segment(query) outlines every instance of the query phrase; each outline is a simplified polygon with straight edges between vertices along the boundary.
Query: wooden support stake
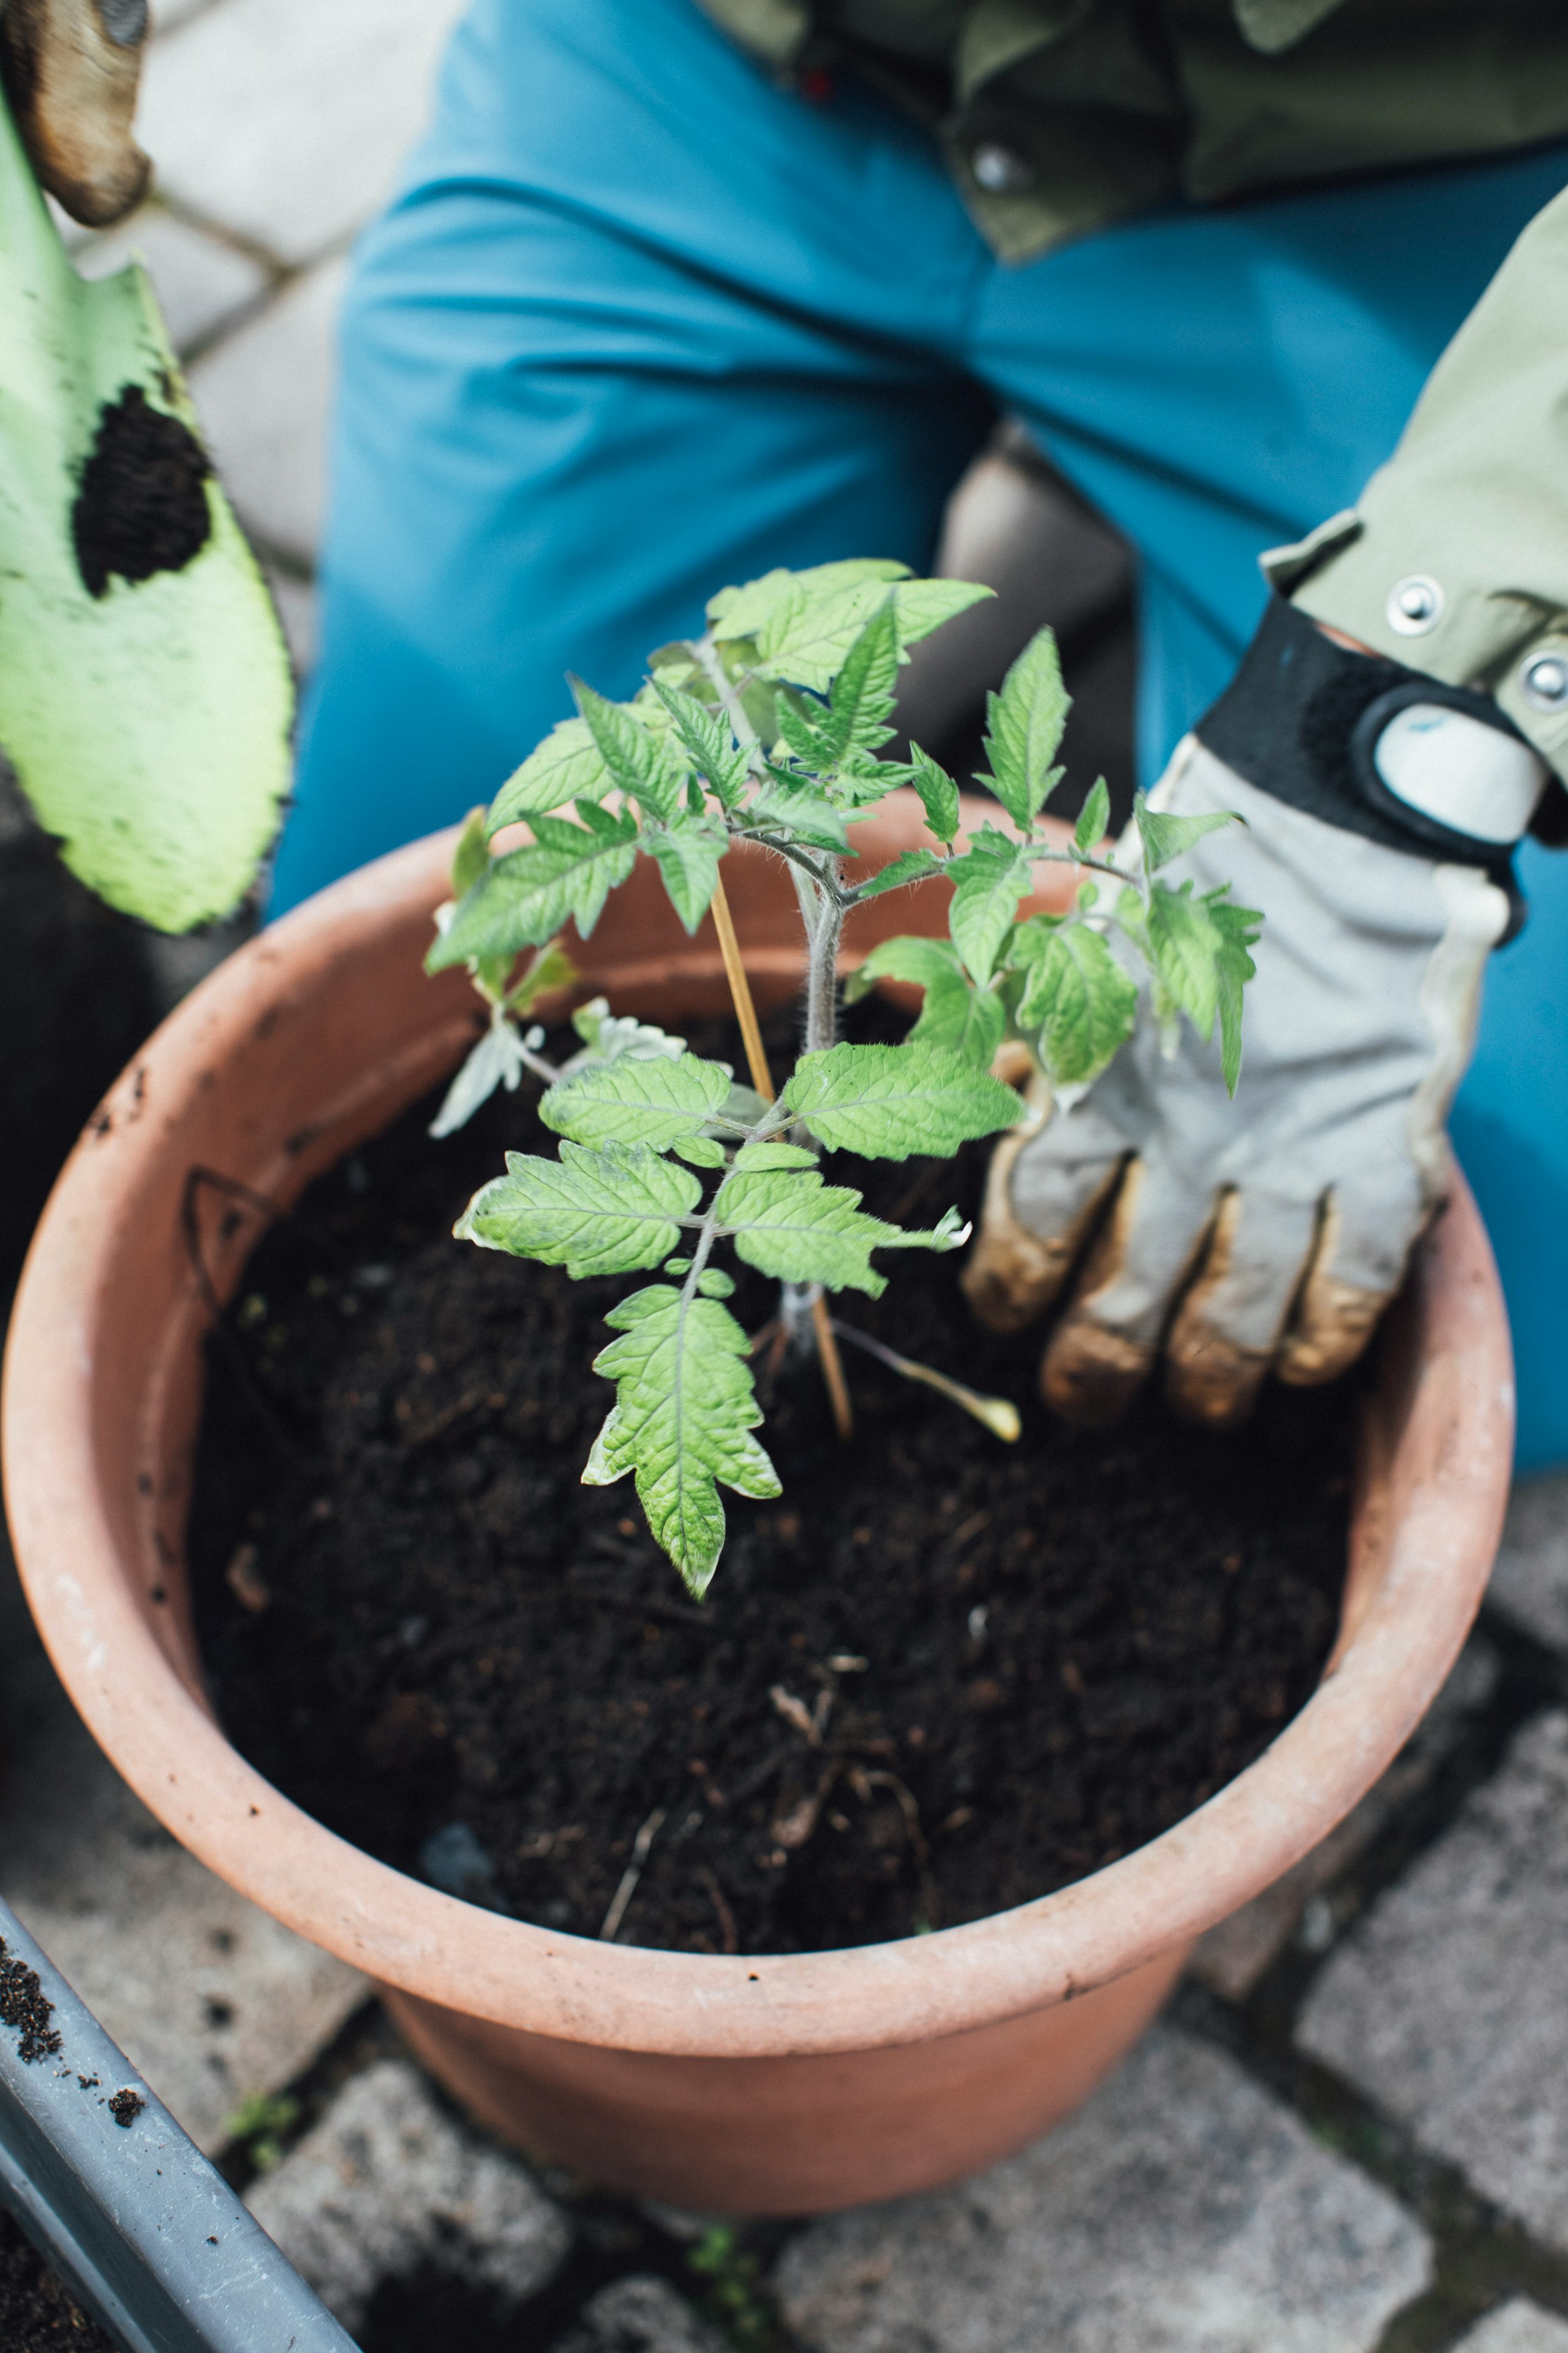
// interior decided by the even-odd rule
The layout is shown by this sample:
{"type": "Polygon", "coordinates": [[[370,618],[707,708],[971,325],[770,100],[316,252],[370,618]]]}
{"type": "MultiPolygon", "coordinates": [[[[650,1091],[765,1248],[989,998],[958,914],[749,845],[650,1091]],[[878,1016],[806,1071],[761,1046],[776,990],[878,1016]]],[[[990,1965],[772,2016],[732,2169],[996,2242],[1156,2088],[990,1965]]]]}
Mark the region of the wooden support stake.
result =
{"type": "MultiPolygon", "coordinates": [[[[728,981],[742,1037],[753,1087],[770,1103],[776,1100],[754,1005],[721,878],[716,882],[711,907],[728,981]]],[[[813,1304],[814,1330],[839,1439],[846,1441],[854,1434],[853,1410],[837,1341],[825,1298],[819,1292],[813,1304]]]]}

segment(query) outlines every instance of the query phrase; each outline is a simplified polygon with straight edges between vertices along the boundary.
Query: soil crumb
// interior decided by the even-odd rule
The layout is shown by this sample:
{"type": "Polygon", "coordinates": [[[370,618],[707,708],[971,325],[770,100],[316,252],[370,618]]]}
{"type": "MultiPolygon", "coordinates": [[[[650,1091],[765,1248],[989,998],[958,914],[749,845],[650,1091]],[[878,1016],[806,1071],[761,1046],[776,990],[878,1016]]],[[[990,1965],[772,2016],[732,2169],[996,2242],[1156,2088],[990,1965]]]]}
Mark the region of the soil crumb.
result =
{"type": "Polygon", "coordinates": [[[19,2029],[18,2057],[28,2064],[42,2057],[58,2053],[61,2047],[61,2036],[52,2026],[53,2005],[44,1994],[37,1971],[9,1954],[4,1939],[0,1939],[0,2024],[19,2029]]]}
{"type": "MultiPolygon", "coordinates": [[[[369,1852],[454,1894],[552,1928],[697,1952],[784,1952],[872,1942],[969,1920],[1060,1888],[1158,1835],[1255,1759],[1310,1697],[1332,1641],[1345,1558],[1354,1390],[1273,1391],[1239,1436],[1197,1431],[1147,1399],[1118,1430],[1086,1437],[1049,1419],[1035,1393],[1041,1333],[1003,1340],[974,1325],[957,1289],[957,1259],[900,1255],[881,1301],[844,1295],[835,1312],[900,1350],[1021,1407],[1024,1436],[1009,1448],[944,1400],[847,1349],[858,1434],[841,1448],[813,1359],[759,1381],[783,1497],[762,1504],[724,1494],[730,1538],[705,1605],[694,1607],[647,1535],[630,1484],[586,1489],[579,1475],[613,1391],[589,1370],[611,1303],[652,1276],[584,1282],[450,1240],[451,1221],[510,1149],[554,1152],[526,1093],[496,1099],[467,1130],[437,1145],[424,1135],[434,1098],[321,1181],[256,1250],[210,1368],[190,1544],[199,1629],[216,1704],[237,1745],[291,1799],[369,1852]]],[[[832,1162],[876,1213],[911,1226],[978,1207],[989,1147],[947,1161],[832,1162]]],[[[753,1333],[773,1314],[774,1288],[742,1268],[733,1309],[753,1333]]],[[[691,1044],[739,1062],[730,1033],[714,1027],[691,1044]]]]}
{"type": "Polygon", "coordinates": [[[211,516],[205,485],[212,467],[198,440],[180,419],[151,407],[141,386],[132,384],[101,408],[92,449],[86,461],[71,514],[77,564],[84,585],[96,599],[105,596],[112,575],[134,584],[163,571],[180,571],[198,554],[211,534],[211,516]]]}
{"type": "Polygon", "coordinates": [[[115,2353],[111,2340],[78,2304],[29,2241],[9,2211],[0,2206],[0,2340],[7,2353],[115,2353]]]}
{"type": "Polygon", "coordinates": [[[138,2116],[145,2109],[146,2102],[143,2096],[133,2089],[126,2087],[110,2096],[107,2104],[110,2114],[118,2126],[128,2130],[138,2116]]]}

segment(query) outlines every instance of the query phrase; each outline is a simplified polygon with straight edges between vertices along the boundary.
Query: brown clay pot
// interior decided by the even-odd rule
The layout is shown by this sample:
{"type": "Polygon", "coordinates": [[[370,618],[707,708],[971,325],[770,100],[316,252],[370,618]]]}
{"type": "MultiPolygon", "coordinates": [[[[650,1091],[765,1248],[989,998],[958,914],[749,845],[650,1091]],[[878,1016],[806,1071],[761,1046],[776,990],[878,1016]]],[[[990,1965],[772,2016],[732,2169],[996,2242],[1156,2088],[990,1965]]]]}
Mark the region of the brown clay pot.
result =
{"type": "MultiPolygon", "coordinates": [[[[779,1957],[707,1957],[584,1941],[469,1906],[386,1867],[331,1834],[263,1780],[224,1738],[205,1692],[181,1557],[210,1303],[192,1268],[195,1242],[214,1294],[232,1294],[269,1201],[279,1206],[452,1068],[474,1032],[474,1000],[461,975],[429,982],[419,969],[450,852],[444,836],[387,857],[290,914],[216,972],[165,1023],[96,1115],[58,1183],[33,1247],[13,1322],[5,1396],[5,1479],[16,1546],[32,1609],[55,1663],[93,1734],[151,1810],[196,1856],[293,1929],[371,1973],[423,2060],[487,2125],[605,2181],[700,2209],[800,2214],[916,2189],[984,2165],[1054,2124],[1118,2061],[1161,2005],[1195,1937],[1275,1880],[1339,1822],[1408,1737],[1453,1662],[1479,1599],[1499,1534],[1511,1455],[1511,1366],[1504,1314],[1486,1237],[1462,1185],[1421,1248],[1382,1352],[1336,1654],[1311,1702],[1252,1767],[1163,1836],[1078,1884],[1000,1915],[895,1945],[779,1957]]],[[[578,954],[588,985],[662,1022],[720,1011],[728,1002],[711,929],[687,941],[647,860],[578,954]]],[[[739,852],[725,861],[730,893],[760,1001],[777,1005],[800,978],[794,893],[776,861],[739,852]]],[[[946,920],[941,889],[869,902],[858,940],[946,920]]],[[[892,805],[863,836],[879,860],[915,838],[919,812],[892,805]]]]}

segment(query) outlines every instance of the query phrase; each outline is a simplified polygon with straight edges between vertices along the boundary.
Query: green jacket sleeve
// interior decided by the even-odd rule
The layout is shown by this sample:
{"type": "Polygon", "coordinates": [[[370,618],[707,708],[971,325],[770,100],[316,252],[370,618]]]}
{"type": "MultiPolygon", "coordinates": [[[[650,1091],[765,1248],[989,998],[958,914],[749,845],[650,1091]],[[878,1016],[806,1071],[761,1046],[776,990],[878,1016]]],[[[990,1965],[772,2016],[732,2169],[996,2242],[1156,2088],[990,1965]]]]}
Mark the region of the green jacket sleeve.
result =
{"type": "Polygon", "coordinates": [[[1447,682],[1488,690],[1560,776],[1568,776],[1568,191],[1536,216],[1432,373],[1393,459],[1370,480],[1356,510],[1331,518],[1298,546],[1272,551],[1262,559],[1266,575],[1301,608],[1386,655],[1447,682]]]}

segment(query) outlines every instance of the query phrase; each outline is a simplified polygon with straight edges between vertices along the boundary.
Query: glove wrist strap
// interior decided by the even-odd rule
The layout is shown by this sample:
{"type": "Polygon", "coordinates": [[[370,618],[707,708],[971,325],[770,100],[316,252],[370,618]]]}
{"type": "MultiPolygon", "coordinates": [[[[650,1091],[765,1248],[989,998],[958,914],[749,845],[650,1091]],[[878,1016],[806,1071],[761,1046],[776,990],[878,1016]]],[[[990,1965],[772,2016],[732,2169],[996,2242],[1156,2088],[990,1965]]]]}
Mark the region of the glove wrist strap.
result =
{"type": "Polygon", "coordinates": [[[1382,733],[1400,712],[1416,704],[1456,711],[1522,744],[1524,740],[1490,696],[1447,685],[1394,660],[1341,648],[1300,609],[1275,596],[1233,681],[1194,731],[1206,748],[1257,788],[1327,823],[1407,854],[1482,869],[1517,901],[1511,866],[1512,845],[1455,829],[1393,794],[1377,769],[1375,752],[1382,733]]]}

